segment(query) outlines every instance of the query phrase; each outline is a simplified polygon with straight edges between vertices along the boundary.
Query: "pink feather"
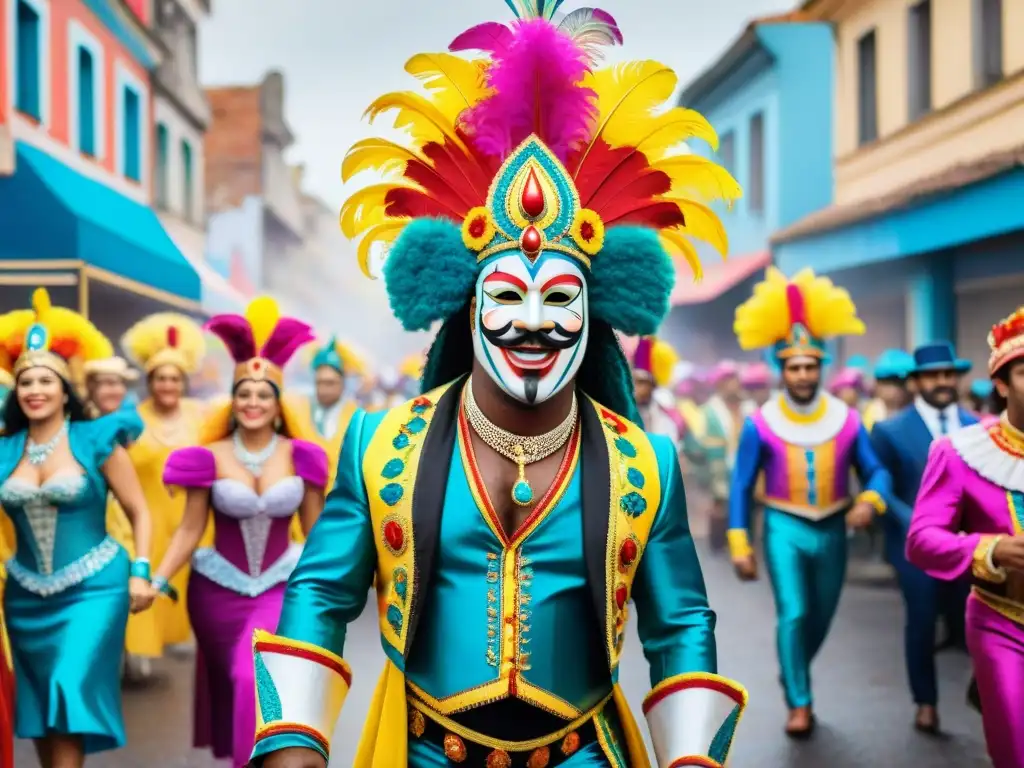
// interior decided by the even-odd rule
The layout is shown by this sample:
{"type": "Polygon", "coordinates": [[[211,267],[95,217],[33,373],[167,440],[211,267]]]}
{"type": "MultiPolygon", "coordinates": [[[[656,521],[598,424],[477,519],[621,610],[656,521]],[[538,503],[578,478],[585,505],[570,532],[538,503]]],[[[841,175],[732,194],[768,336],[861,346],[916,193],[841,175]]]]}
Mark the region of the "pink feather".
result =
{"type": "Polygon", "coordinates": [[[478,151],[488,156],[503,158],[532,134],[536,134],[560,160],[565,161],[574,148],[589,138],[596,113],[596,92],[581,85],[587,69],[588,55],[566,35],[545,20],[537,19],[516,24],[513,38],[506,51],[495,54],[488,75],[488,83],[494,93],[466,112],[463,118],[463,126],[478,151]]]}
{"type": "Polygon", "coordinates": [[[457,52],[471,50],[479,50],[494,54],[502,54],[506,53],[514,37],[512,30],[505,25],[497,22],[486,22],[473,27],[460,34],[449,46],[450,52],[457,52]]]}

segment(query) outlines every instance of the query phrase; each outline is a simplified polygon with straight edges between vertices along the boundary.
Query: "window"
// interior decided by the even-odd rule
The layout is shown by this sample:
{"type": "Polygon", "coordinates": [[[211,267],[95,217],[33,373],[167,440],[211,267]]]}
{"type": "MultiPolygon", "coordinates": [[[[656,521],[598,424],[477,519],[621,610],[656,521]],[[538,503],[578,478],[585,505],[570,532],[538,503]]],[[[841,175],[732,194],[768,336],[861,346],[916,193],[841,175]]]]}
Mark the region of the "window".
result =
{"type": "Polygon", "coordinates": [[[79,47],[77,64],[78,70],[78,140],[79,148],[82,153],[92,157],[96,157],[96,75],[94,61],[92,53],[84,47],[79,47]]]}
{"type": "Polygon", "coordinates": [[[735,176],[735,135],[733,131],[729,131],[721,136],[719,148],[719,156],[721,164],[729,173],[735,176]]]}
{"type": "Polygon", "coordinates": [[[858,140],[861,145],[875,141],[878,137],[877,88],[876,31],[872,30],[859,39],[858,47],[858,140]]]}
{"type": "Polygon", "coordinates": [[[183,178],[183,215],[186,220],[193,220],[194,214],[194,194],[193,163],[192,148],[190,144],[187,140],[182,140],[181,145],[181,153],[183,178]]]}
{"type": "Polygon", "coordinates": [[[1003,16],[1002,0],[974,0],[973,43],[974,73],[975,88],[988,88],[1003,78],[1003,16]]]}
{"type": "Polygon", "coordinates": [[[160,209],[166,209],[168,205],[168,168],[169,136],[167,126],[159,122],[156,129],[156,147],[155,186],[156,206],[160,209]]]}
{"type": "Polygon", "coordinates": [[[908,30],[908,118],[911,122],[921,117],[931,110],[931,0],[923,0],[909,9],[908,30]]]}
{"type": "Polygon", "coordinates": [[[15,65],[17,74],[15,104],[17,110],[37,120],[42,120],[41,71],[42,35],[42,26],[39,14],[26,0],[17,0],[16,11],[16,58],[15,65]]]}
{"type": "Polygon", "coordinates": [[[764,152],[764,120],[763,113],[758,112],[750,118],[749,135],[750,149],[749,162],[749,178],[747,187],[749,211],[753,213],[763,213],[765,205],[764,152]]]}
{"type": "Polygon", "coordinates": [[[126,177],[134,181],[141,181],[141,106],[139,93],[131,87],[125,86],[123,92],[123,114],[124,118],[123,149],[123,172],[126,177]]]}

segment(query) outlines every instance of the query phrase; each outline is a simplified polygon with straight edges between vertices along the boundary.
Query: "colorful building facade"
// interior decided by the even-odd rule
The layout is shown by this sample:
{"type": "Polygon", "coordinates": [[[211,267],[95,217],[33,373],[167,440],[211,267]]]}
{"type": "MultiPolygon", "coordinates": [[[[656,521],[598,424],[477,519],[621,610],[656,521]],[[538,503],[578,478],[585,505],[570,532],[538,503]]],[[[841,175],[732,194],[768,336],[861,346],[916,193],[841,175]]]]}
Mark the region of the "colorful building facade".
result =
{"type": "Polygon", "coordinates": [[[808,265],[849,287],[869,324],[868,334],[845,353],[874,353],[886,347],[949,339],[979,367],[986,357],[985,337],[991,321],[1018,306],[1024,285],[1024,34],[1024,0],[811,0],[802,9],[810,17],[835,26],[834,204],[781,230],[773,238],[774,259],[786,273],[808,265]]]}
{"type": "MultiPolygon", "coordinates": [[[[832,151],[833,38],[829,25],[810,21],[798,14],[754,20],[717,60],[683,89],[679,103],[704,115],[719,134],[717,158],[741,184],[745,194],[730,210],[721,205],[718,211],[729,235],[730,251],[726,260],[704,248],[706,271],[704,280],[695,284],[688,274],[680,273],[672,299],[675,307],[663,333],[677,343],[687,358],[700,363],[741,356],[731,329],[734,308],[748,297],[751,288],[771,260],[770,239],[774,232],[831,203],[833,190],[832,151]]],[[[711,154],[709,147],[695,143],[691,150],[711,154]]]]}
{"type": "Polygon", "coordinates": [[[0,138],[0,286],[5,307],[25,302],[33,285],[48,285],[55,300],[80,309],[111,334],[117,334],[141,314],[163,307],[198,313],[202,280],[152,211],[154,104],[152,74],[169,53],[149,26],[152,10],[148,2],[127,3],[122,0],[0,0],[0,138]]]}

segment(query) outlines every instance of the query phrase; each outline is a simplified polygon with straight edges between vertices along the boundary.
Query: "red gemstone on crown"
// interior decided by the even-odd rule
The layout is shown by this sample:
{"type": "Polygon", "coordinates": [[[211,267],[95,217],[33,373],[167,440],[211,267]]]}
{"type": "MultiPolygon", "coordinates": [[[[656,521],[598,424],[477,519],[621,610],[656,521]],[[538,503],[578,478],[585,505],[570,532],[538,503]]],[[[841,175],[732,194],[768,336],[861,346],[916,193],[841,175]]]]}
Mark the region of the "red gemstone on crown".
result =
{"type": "Polygon", "coordinates": [[[392,519],[384,525],[383,532],[385,540],[391,550],[397,552],[402,550],[404,542],[404,532],[401,525],[392,519]]]}
{"type": "Polygon", "coordinates": [[[531,219],[537,219],[543,214],[546,207],[544,193],[535,169],[531,167],[528,174],[521,196],[521,207],[526,216],[531,219]]]}
{"type": "Polygon", "coordinates": [[[539,230],[535,226],[531,225],[524,230],[521,239],[521,245],[523,252],[532,257],[539,253],[542,245],[542,236],[539,230]]]}
{"type": "Polygon", "coordinates": [[[628,538],[623,543],[620,549],[620,562],[623,567],[627,567],[633,563],[636,559],[638,552],[636,541],[632,538],[628,538]]]}

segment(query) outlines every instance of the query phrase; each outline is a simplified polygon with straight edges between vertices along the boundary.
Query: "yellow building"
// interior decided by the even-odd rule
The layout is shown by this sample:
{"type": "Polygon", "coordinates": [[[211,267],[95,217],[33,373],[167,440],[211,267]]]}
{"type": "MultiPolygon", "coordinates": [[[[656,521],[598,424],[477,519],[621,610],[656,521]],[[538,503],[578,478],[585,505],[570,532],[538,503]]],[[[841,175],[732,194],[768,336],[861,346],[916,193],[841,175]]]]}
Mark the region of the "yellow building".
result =
{"type": "Polygon", "coordinates": [[[1024,57],[1024,0],[809,0],[803,12],[834,26],[836,43],[834,111],[834,204],[775,234],[773,242],[776,261],[786,273],[807,265],[834,275],[853,292],[872,328],[862,341],[844,351],[874,354],[887,347],[944,339],[953,340],[979,367],[985,358],[985,336],[993,321],[1018,307],[1024,284],[1024,57]]]}

